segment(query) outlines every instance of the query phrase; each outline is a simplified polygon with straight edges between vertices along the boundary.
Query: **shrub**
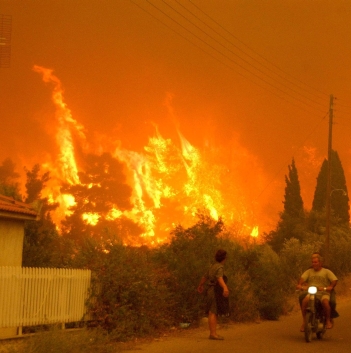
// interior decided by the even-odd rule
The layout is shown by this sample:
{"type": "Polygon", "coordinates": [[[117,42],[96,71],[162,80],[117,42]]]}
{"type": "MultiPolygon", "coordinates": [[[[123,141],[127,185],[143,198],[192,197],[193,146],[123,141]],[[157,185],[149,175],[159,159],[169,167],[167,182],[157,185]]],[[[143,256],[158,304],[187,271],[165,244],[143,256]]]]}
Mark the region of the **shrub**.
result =
{"type": "Polygon", "coordinates": [[[170,276],[167,282],[168,288],[172,295],[176,309],[175,314],[175,321],[180,322],[187,321],[192,322],[198,320],[202,312],[202,297],[197,294],[196,290],[198,283],[206,270],[214,260],[214,255],[216,251],[221,245],[217,236],[223,231],[223,224],[221,220],[215,222],[209,218],[200,216],[200,221],[191,228],[185,229],[179,224],[172,233],[173,237],[171,243],[163,246],[157,250],[154,259],[159,267],[166,269],[170,276]]]}
{"type": "Polygon", "coordinates": [[[263,245],[253,249],[256,256],[256,261],[253,261],[248,270],[254,290],[256,296],[258,301],[258,310],[261,318],[265,319],[274,320],[278,319],[283,311],[285,301],[287,296],[282,287],[282,284],[284,280],[284,275],[281,269],[281,264],[280,259],[276,253],[267,245],[263,245]]]}
{"type": "Polygon", "coordinates": [[[336,275],[340,278],[350,273],[351,271],[351,259],[350,255],[351,251],[351,233],[349,228],[340,228],[333,228],[331,233],[330,240],[330,267],[336,275]]]}
{"type": "Polygon", "coordinates": [[[260,317],[259,308],[259,301],[253,288],[250,276],[246,272],[242,271],[238,271],[230,276],[229,288],[230,290],[230,315],[231,319],[237,322],[243,322],[256,320],[260,317]]]}
{"type": "Polygon", "coordinates": [[[150,260],[151,251],[145,247],[139,248],[126,247],[121,245],[111,245],[105,251],[101,268],[96,270],[93,286],[94,290],[92,294],[93,299],[91,306],[95,318],[115,339],[124,340],[137,336],[142,336],[163,328],[172,324],[173,301],[170,297],[167,286],[165,284],[168,274],[155,266],[150,260]]]}
{"type": "Polygon", "coordinates": [[[280,256],[282,267],[282,271],[285,277],[285,281],[283,285],[286,291],[294,291],[297,283],[300,278],[301,274],[311,266],[311,256],[313,252],[318,251],[322,248],[323,243],[317,240],[313,240],[309,243],[301,243],[297,238],[291,238],[285,242],[282,250],[280,256]]]}
{"type": "Polygon", "coordinates": [[[228,279],[228,286],[230,293],[230,301],[231,319],[238,321],[249,320],[258,316],[257,303],[249,277],[245,272],[244,261],[245,263],[244,249],[238,242],[231,240],[236,237],[226,232],[222,221],[214,221],[208,217],[200,216],[199,222],[191,228],[185,229],[179,225],[174,231],[171,243],[162,247],[158,252],[155,258],[162,266],[166,266],[170,274],[168,285],[174,299],[177,314],[175,318],[178,322],[186,320],[191,322],[199,320],[204,314],[203,305],[203,297],[197,294],[196,289],[201,278],[215,261],[214,256],[217,250],[221,248],[226,250],[228,255],[224,268],[228,279]],[[250,304],[246,303],[249,297],[250,304]]]}

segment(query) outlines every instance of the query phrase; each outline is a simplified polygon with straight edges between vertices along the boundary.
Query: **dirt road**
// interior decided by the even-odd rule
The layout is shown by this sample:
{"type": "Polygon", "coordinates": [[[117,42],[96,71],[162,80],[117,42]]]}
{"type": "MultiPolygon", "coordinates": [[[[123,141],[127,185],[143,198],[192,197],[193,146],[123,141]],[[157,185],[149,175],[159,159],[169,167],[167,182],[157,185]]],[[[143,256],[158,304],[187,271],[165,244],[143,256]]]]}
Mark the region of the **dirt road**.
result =
{"type": "Polygon", "coordinates": [[[268,321],[259,323],[245,324],[235,324],[219,328],[218,333],[224,336],[225,341],[213,341],[208,339],[208,332],[207,328],[200,328],[186,331],[178,337],[165,337],[159,340],[148,343],[137,345],[132,349],[127,351],[130,353],[211,353],[216,352],[225,353],[244,352],[275,353],[288,353],[304,350],[309,353],[319,353],[323,352],[334,353],[345,353],[350,351],[351,343],[351,333],[350,329],[351,317],[351,299],[338,304],[338,310],[340,317],[335,320],[335,324],[333,329],[327,331],[322,340],[315,338],[309,343],[305,342],[303,333],[298,332],[302,321],[298,312],[282,318],[278,321],[268,321]]]}

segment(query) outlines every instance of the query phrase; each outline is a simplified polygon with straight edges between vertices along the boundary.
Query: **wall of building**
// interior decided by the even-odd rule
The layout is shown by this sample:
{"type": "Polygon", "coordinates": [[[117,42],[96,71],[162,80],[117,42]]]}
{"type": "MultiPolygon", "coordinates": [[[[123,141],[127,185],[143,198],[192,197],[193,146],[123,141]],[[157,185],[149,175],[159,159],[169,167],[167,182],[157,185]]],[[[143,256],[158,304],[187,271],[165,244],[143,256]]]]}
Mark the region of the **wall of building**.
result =
{"type": "Polygon", "coordinates": [[[24,235],[24,221],[18,220],[0,219],[0,266],[22,266],[22,258],[24,235]]]}

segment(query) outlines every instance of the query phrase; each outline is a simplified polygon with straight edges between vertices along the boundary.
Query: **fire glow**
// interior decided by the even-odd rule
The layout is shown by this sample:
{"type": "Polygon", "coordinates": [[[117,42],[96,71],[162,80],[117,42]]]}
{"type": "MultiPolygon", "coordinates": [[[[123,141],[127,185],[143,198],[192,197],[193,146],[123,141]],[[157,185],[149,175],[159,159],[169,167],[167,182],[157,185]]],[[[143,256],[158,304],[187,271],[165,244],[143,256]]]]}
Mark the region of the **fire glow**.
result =
{"type": "MultiPolygon", "coordinates": [[[[63,98],[63,91],[60,80],[54,75],[51,69],[35,66],[34,70],[42,75],[43,81],[53,86],[52,99],[56,109],[55,135],[58,153],[42,164],[43,171],[49,171],[51,179],[42,195],[52,202],[59,202],[59,207],[51,216],[58,225],[71,212],[70,208],[77,202],[71,194],[61,194],[62,184],[77,185],[82,183],[79,177],[79,171],[84,170],[84,163],[78,163],[75,147],[78,146],[81,152],[93,154],[107,152],[125,166],[126,179],[133,192],[130,199],[132,207],[126,210],[121,210],[114,204],[106,214],[87,212],[82,215],[83,220],[93,226],[97,225],[102,218],[112,221],[124,216],[132,221],[142,229],[138,243],[134,240],[124,241],[133,245],[147,244],[152,245],[169,241],[170,232],[177,223],[189,227],[198,221],[196,214],[200,212],[208,215],[216,221],[221,216],[226,224],[235,224],[237,229],[239,224],[251,224],[243,227],[241,231],[249,233],[256,224],[251,223],[253,210],[246,209],[247,202],[242,189],[237,186],[239,171],[234,168],[239,163],[236,159],[230,169],[219,148],[207,147],[204,152],[195,147],[177,130],[180,142],[180,148],[171,140],[163,137],[155,126],[155,136],[150,137],[142,152],[131,151],[118,147],[111,148],[110,146],[122,146],[117,139],[111,144],[93,146],[88,143],[84,127],[74,119],[63,98]]],[[[250,162],[253,175],[259,175],[259,169],[242,148],[236,145],[234,155],[239,156],[242,151],[245,166],[250,162]]],[[[252,192],[262,186],[262,179],[250,177],[256,182],[251,187],[252,192]]],[[[104,140],[111,141],[111,136],[104,140]]],[[[256,226],[254,233],[259,233],[256,226]]],[[[91,187],[100,185],[87,185],[91,187]]]]}

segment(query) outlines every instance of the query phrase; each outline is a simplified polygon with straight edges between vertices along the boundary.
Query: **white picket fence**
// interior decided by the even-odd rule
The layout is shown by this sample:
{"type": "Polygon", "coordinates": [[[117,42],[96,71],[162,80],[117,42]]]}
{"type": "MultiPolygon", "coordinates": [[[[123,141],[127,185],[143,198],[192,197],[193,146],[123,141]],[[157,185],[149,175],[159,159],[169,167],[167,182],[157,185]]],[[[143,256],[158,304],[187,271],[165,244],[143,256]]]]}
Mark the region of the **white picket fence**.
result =
{"type": "Polygon", "coordinates": [[[91,270],[40,268],[8,267],[0,267],[0,328],[4,327],[14,327],[33,326],[37,325],[74,322],[84,320],[86,312],[86,302],[90,285],[91,275],[91,270]]]}

